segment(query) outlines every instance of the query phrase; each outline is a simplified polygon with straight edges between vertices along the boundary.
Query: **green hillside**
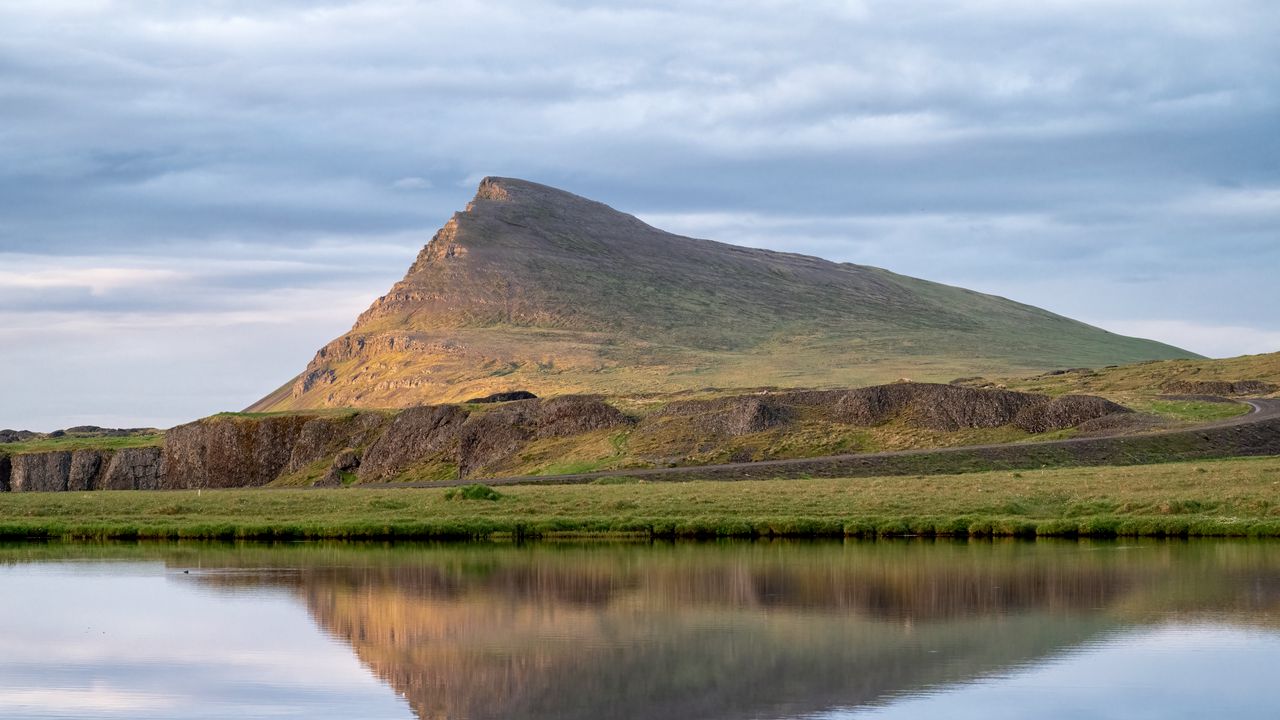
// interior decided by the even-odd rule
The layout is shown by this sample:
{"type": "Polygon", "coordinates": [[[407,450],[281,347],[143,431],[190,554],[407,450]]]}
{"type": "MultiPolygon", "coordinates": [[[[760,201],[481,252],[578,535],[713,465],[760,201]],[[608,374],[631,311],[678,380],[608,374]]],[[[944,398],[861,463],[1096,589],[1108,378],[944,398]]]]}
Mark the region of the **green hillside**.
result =
{"type": "Polygon", "coordinates": [[[856,386],[899,379],[948,380],[963,375],[1009,376],[1071,366],[1096,366],[1196,356],[1175,347],[1113,334],[1028,305],[868,267],[672,235],[599,203],[548,187],[519,180],[488,178],[466,210],[455,215],[424,248],[406,276],[359,318],[352,330],[320,350],[303,374],[250,408],[256,410],[326,407],[393,407],[457,400],[515,387],[543,394],[578,392],[637,394],[705,388],[856,386]]]}

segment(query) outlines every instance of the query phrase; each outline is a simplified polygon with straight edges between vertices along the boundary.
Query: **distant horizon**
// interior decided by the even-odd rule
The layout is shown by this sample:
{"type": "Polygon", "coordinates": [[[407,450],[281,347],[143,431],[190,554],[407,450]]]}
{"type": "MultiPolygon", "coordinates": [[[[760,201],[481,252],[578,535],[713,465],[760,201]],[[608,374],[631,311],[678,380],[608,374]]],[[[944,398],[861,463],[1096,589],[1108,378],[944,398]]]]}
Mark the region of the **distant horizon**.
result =
{"type": "Polygon", "coordinates": [[[249,404],[290,376],[400,277],[435,229],[464,204],[485,174],[526,178],[599,200],[672,233],[851,262],[1009,298],[1124,335],[1150,338],[1213,358],[1280,351],[1273,276],[1280,263],[1280,136],[1273,130],[1280,97],[1280,13],[1266,0],[1026,4],[1009,0],[819,2],[781,13],[774,2],[655,4],[625,8],[585,1],[454,3],[335,0],[267,3],[219,0],[159,6],[132,0],[95,3],[21,3],[0,7],[4,146],[0,166],[0,428],[49,430],[78,425],[162,427],[249,404]]]}

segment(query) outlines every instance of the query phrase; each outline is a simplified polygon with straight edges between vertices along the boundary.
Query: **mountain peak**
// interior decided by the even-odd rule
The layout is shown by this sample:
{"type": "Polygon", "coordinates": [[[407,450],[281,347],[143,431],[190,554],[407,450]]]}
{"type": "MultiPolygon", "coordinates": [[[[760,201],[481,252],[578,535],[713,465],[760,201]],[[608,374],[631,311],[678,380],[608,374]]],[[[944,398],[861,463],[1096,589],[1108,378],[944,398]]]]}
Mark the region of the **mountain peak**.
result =
{"type": "Polygon", "coordinates": [[[496,177],[485,177],[479,184],[475,197],[476,200],[505,200],[509,199],[509,194],[507,186],[528,184],[523,181],[512,179],[496,177]]]}
{"type": "Polygon", "coordinates": [[[254,408],[284,409],[323,406],[399,406],[457,400],[518,388],[544,395],[560,392],[664,392],[705,387],[865,385],[906,377],[944,381],[964,375],[998,375],[1189,356],[1185,351],[1148,341],[1123,337],[1026,305],[868,267],[678,236],[658,229],[606,205],[562,190],[521,179],[487,176],[464,211],[455,214],[426,245],[405,277],[358,318],[351,331],[321,349],[287,394],[275,393],[254,408]]]}

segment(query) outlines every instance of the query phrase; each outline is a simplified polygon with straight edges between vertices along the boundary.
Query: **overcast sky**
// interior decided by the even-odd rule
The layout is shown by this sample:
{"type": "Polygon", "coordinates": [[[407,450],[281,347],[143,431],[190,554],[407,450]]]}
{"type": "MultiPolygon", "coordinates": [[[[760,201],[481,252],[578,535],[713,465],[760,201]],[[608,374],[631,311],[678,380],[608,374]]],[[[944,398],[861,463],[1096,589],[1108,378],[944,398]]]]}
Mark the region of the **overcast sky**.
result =
{"type": "Polygon", "coordinates": [[[249,0],[4,0],[0,12],[0,425],[47,430],[73,424],[166,426],[225,409],[239,409],[283,383],[397,279],[437,227],[468,200],[484,174],[524,177],[593,197],[675,232],[867,264],[1007,296],[1122,332],[1153,337],[1214,357],[1280,350],[1280,4],[1272,0],[965,0],[947,3],[900,0],[673,0],[628,5],[530,0],[365,1],[249,0]]]}

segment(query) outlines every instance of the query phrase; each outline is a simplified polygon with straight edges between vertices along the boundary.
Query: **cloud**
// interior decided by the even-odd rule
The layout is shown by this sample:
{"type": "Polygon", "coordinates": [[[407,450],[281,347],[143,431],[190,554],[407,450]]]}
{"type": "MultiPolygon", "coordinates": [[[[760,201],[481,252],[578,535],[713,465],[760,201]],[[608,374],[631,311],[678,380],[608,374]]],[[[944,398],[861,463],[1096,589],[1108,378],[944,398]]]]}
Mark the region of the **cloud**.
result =
{"type": "MultiPolygon", "coordinates": [[[[608,202],[678,231],[863,263],[1006,295],[1074,316],[1277,330],[1267,270],[1278,266],[1280,144],[1273,125],[1280,106],[1280,21],[1270,0],[1057,0],[863,1],[661,0],[625,5],[573,0],[296,0],[268,3],[227,0],[159,4],[142,0],[49,1],[0,4],[0,305],[10,313],[83,313],[81,325],[119,327],[121,335],[99,335],[92,351],[102,357],[131,355],[117,344],[165,352],[166,334],[187,322],[183,341],[248,357],[264,350],[304,358],[351,322],[346,299],[326,304],[318,296],[374,298],[399,277],[413,254],[487,174],[527,177],[608,202]],[[257,328],[281,297],[307,289],[326,318],[303,321],[290,354],[230,321],[257,328]]],[[[5,351],[7,366],[64,374],[78,361],[50,355],[30,335],[5,351]]],[[[115,378],[144,377],[172,389],[189,369],[138,362],[100,369],[115,378]]],[[[280,364],[198,367],[202,374],[236,373],[267,390],[284,381],[280,364]]],[[[14,380],[0,380],[18,424],[48,405],[33,396],[15,405],[14,380]]],[[[104,396],[93,412],[128,415],[137,395],[104,396]]],[[[170,416],[202,414],[212,400],[175,402],[170,416]]],[[[15,319],[8,333],[33,331],[15,319]]]]}
{"type": "Polygon", "coordinates": [[[62,288],[84,288],[94,295],[102,295],[112,290],[156,283],[172,283],[188,277],[183,273],[169,269],[124,268],[100,267],[83,269],[70,269],[54,268],[33,272],[19,272],[11,270],[0,270],[0,292],[8,288],[31,289],[62,288]]]}
{"type": "Polygon", "coordinates": [[[1119,333],[1156,339],[1212,357],[1226,357],[1250,354],[1272,353],[1280,351],[1280,330],[1228,325],[1205,325],[1179,320],[1113,320],[1101,320],[1097,323],[1119,333]]]}
{"type": "Polygon", "coordinates": [[[428,190],[432,188],[433,184],[430,180],[420,177],[406,177],[397,180],[390,185],[395,189],[411,191],[424,190],[428,190]]]}

